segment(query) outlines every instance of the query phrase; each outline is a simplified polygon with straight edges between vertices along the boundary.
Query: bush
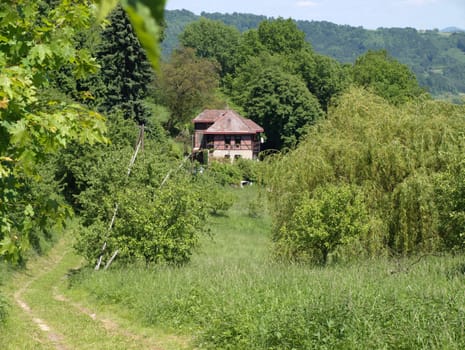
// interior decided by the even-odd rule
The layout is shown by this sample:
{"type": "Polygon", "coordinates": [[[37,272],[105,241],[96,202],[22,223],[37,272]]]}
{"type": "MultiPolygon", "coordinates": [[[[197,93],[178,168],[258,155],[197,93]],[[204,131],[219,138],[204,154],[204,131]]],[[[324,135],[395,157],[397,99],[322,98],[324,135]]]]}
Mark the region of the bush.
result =
{"type": "Polygon", "coordinates": [[[254,160],[240,158],[236,160],[235,160],[234,164],[239,170],[241,173],[243,181],[244,180],[252,182],[258,182],[259,180],[259,171],[258,167],[260,163],[254,160]]]}
{"type": "Polygon", "coordinates": [[[208,166],[206,173],[213,178],[215,182],[223,186],[228,185],[239,185],[242,179],[242,175],[239,169],[234,164],[221,162],[217,161],[212,161],[208,166]]]}
{"type": "Polygon", "coordinates": [[[100,253],[101,248],[106,241],[105,260],[118,249],[118,261],[129,263],[142,261],[147,264],[160,263],[182,264],[188,262],[205,224],[206,212],[208,205],[201,184],[194,181],[188,171],[179,167],[180,160],[173,162],[166,157],[156,153],[156,148],[147,143],[145,152],[139,155],[129,178],[126,176],[128,159],[131,153],[128,149],[113,149],[107,153],[107,157],[94,166],[89,176],[91,180],[87,189],[79,195],[78,201],[82,207],[81,214],[86,229],[81,230],[76,246],[77,251],[91,263],[95,262],[100,253]],[[107,229],[115,209],[115,205],[119,205],[112,230],[107,229]]]}
{"type": "Polygon", "coordinates": [[[223,214],[233,205],[235,198],[232,192],[229,191],[224,187],[218,184],[213,180],[207,176],[202,179],[201,186],[203,187],[204,191],[203,197],[205,198],[208,209],[211,214],[216,215],[223,214]]]}
{"type": "Polygon", "coordinates": [[[339,246],[349,244],[352,240],[364,238],[369,230],[368,221],[368,213],[359,189],[346,185],[328,185],[317,188],[310,197],[302,198],[289,221],[284,224],[274,238],[277,255],[294,260],[302,260],[322,264],[326,263],[330,254],[339,246]]]}

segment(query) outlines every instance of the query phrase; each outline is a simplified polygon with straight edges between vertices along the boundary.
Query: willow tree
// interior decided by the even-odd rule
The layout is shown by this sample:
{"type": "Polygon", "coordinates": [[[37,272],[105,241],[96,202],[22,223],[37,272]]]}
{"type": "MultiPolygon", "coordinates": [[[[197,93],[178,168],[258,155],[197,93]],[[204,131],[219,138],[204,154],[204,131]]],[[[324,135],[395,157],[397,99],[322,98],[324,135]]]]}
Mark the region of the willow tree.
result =
{"type": "Polygon", "coordinates": [[[334,210],[340,210],[336,220],[329,222],[322,219],[326,226],[317,226],[319,234],[333,250],[326,254],[353,254],[358,256],[383,253],[404,255],[455,248],[462,249],[464,245],[460,224],[464,215],[464,201],[459,199],[464,190],[460,180],[463,176],[462,152],[465,147],[464,107],[421,98],[398,108],[375,95],[359,89],[352,89],[340,98],[335,106],[329,110],[327,118],[316,124],[296,150],[272,160],[267,176],[273,217],[273,237],[279,254],[293,258],[310,255],[314,257],[315,242],[322,243],[306,235],[311,229],[302,230],[294,221],[311,223],[315,221],[314,215],[325,212],[324,208],[330,204],[334,210]],[[331,226],[345,220],[347,225],[360,228],[358,233],[351,232],[337,244],[333,244],[335,232],[331,226]],[[353,195],[345,197],[346,203],[341,202],[344,197],[334,196],[335,203],[323,195],[326,191],[335,192],[334,186],[339,187],[342,194],[348,187],[353,195]],[[364,220],[368,230],[357,219],[364,216],[350,216],[354,213],[368,213],[364,220]],[[293,249],[296,241],[309,243],[297,252],[293,249]]]}

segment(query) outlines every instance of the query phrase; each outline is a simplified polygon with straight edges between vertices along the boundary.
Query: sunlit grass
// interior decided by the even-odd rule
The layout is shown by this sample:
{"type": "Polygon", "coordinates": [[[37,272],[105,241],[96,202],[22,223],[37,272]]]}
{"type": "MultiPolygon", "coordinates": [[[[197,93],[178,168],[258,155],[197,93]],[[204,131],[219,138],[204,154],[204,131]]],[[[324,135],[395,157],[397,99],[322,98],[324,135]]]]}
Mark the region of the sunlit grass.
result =
{"type": "Polygon", "coordinates": [[[364,349],[397,348],[460,349],[465,347],[465,305],[463,257],[428,257],[398,261],[376,260],[347,265],[338,265],[321,268],[273,263],[269,257],[269,241],[270,223],[267,215],[256,218],[248,216],[247,204],[256,194],[256,189],[236,190],[238,201],[226,216],[218,216],[211,219],[213,239],[205,238],[201,251],[193,257],[191,264],[183,268],[160,267],[151,269],[139,268],[120,268],[101,273],[84,272],[74,279],[74,288],[87,290],[92,299],[104,305],[114,305],[129,318],[146,326],[165,327],[173,332],[193,337],[192,346],[215,349],[308,349],[317,348],[364,349]]]}

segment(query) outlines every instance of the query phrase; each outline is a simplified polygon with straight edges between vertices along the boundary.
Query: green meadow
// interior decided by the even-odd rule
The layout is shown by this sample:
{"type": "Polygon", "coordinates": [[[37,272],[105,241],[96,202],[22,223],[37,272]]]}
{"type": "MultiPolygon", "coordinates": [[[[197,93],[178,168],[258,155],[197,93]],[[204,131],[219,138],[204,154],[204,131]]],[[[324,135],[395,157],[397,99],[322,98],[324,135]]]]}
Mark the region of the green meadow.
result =
{"type": "Polygon", "coordinates": [[[88,302],[107,307],[141,327],[151,327],[186,338],[186,348],[215,349],[463,349],[465,345],[465,294],[463,290],[465,282],[465,262],[463,256],[444,256],[424,255],[392,260],[377,259],[348,264],[333,264],[323,267],[312,267],[307,265],[276,263],[270,255],[270,219],[265,210],[258,187],[251,186],[243,189],[231,189],[236,199],[233,207],[225,214],[210,217],[208,225],[212,233],[203,237],[200,251],[193,256],[191,263],[184,267],[158,266],[154,268],[113,266],[107,271],[95,273],[92,268],[83,269],[70,279],[70,293],[76,297],[86,298],[88,302]]]}

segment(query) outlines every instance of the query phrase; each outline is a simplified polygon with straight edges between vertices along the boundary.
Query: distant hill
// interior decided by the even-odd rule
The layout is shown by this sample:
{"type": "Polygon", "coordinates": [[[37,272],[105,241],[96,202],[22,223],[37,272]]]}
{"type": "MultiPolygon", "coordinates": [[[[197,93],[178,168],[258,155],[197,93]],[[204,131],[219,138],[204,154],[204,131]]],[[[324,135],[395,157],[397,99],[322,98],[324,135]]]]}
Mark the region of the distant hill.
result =
{"type": "Polygon", "coordinates": [[[450,33],[458,33],[465,32],[465,29],[463,29],[456,27],[448,27],[443,29],[442,28],[441,32],[450,33]]]}
{"type": "MultiPolygon", "coordinates": [[[[425,87],[434,95],[451,95],[465,94],[465,32],[453,27],[447,28],[441,31],[437,30],[420,31],[413,28],[379,28],[375,30],[368,30],[361,27],[354,27],[346,25],[339,25],[324,21],[307,21],[297,20],[297,25],[306,34],[306,38],[317,52],[330,56],[343,63],[353,63],[357,57],[369,50],[386,49],[390,54],[401,62],[409,66],[416,75],[421,85],[425,87]]],[[[165,34],[165,40],[162,44],[164,55],[168,56],[177,45],[179,35],[187,24],[198,19],[197,15],[186,10],[174,10],[165,12],[167,27],[165,34]]],[[[207,18],[220,21],[236,27],[241,31],[256,28],[261,21],[266,20],[267,16],[233,13],[234,14],[206,13],[200,14],[207,18]]]]}

